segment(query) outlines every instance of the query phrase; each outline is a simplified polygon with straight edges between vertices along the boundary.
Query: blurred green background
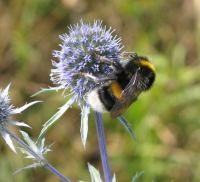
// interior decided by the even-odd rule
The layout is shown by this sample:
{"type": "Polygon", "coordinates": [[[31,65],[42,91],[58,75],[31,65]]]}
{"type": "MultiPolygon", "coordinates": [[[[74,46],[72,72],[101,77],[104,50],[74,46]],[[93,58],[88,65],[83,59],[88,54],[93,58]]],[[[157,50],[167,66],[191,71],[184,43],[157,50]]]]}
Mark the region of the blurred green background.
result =
{"type": "MultiPolygon", "coordinates": [[[[82,18],[90,22],[96,19],[103,19],[103,23],[116,29],[116,34],[121,37],[127,51],[135,51],[150,58],[157,68],[157,78],[154,86],[151,91],[143,94],[136,103],[132,105],[124,115],[132,124],[138,138],[138,142],[134,142],[117,120],[110,120],[109,114],[104,116],[107,145],[112,170],[116,175],[119,182],[131,181],[131,177],[138,171],[144,171],[144,175],[138,180],[144,182],[150,181],[159,182],[200,182],[200,51],[200,0],[194,0],[101,0],[0,0],[0,88],[5,87],[8,83],[12,83],[10,94],[15,105],[19,106],[36,99],[45,101],[34,106],[15,118],[21,121],[25,121],[32,126],[33,130],[27,130],[33,138],[37,138],[42,125],[66,100],[58,93],[44,94],[31,99],[30,96],[41,88],[52,86],[49,77],[53,49],[59,49],[58,45],[60,41],[57,36],[67,31],[67,26],[77,22],[82,18]]],[[[101,170],[101,166],[94,123],[91,114],[89,125],[89,134],[86,150],[81,143],[79,130],[80,126],[80,109],[76,106],[65,113],[55,127],[48,132],[47,140],[48,144],[54,143],[52,151],[46,156],[54,166],[75,181],[81,180],[90,181],[87,167],[87,161],[101,170]]],[[[12,175],[13,171],[30,163],[20,155],[15,155],[0,139],[0,182],[33,182],[38,181],[53,182],[59,180],[45,169],[36,169],[24,171],[16,175],[12,175]]]]}

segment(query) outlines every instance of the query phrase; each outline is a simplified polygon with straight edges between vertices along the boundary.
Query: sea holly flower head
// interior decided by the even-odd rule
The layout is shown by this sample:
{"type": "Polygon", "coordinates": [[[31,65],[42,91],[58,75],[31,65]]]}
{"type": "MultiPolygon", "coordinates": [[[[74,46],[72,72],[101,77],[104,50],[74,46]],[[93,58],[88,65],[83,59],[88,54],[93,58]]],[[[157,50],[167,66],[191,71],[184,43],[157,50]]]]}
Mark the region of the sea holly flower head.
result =
{"type": "Polygon", "coordinates": [[[92,23],[85,23],[81,20],[77,25],[71,26],[69,28],[69,32],[59,36],[62,41],[60,45],[60,50],[53,51],[54,61],[52,61],[53,67],[51,70],[50,78],[57,87],[45,89],[37,93],[45,92],[51,90],[64,90],[68,89],[72,97],[67,103],[60,108],[58,112],[51,117],[43,126],[43,128],[40,134],[39,138],[43,137],[49,127],[55,123],[74,102],[77,102],[81,108],[81,136],[84,146],[86,141],[88,128],[88,116],[90,112],[90,108],[85,99],[85,95],[92,90],[102,84],[102,82],[98,82],[94,79],[99,79],[109,77],[112,73],[114,71],[110,64],[105,64],[105,62],[101,61],[100,57],[103,57],[113,62],[118,62],[120,61],[122,45],[120,44],[121,39],[116,36],[113,36],[113,29],[111,28],[107,29],[107,27],[102,25],[102,21],[95,21],[92,23]]]}
{"type": "Polygon", "coordinates": [[[101,83],[96,83],[93,79],[89,79],[83,74],[89,74],[94,76],[98,78],[105,77],[111,74],[112,70],[110,66],[100,61],[95,55],[103,56],[113,61],[119,61],[121,52],[122,46],[120,42],[120,38],[112,35],[113,31],[110,27],[108,30],[105,26],[103,26],[101,21],[94,21],[94,24],[85,23],[81,20],[79,24],[69,27],[69,33],[67,34],[59,35],[62,42],[60,45],[61,49],[53,51],[53,55],[56,59],[56,61],[53,61],[53,68],[50,75],[51,79],[53,83],[65,89],[69,88],[72,94],[76,96],[76,100],[80,103],[82,102],[85,94],[99,85],[101,83]]]}
{"type": "Polygon", "coordinates": [[[26,127],[30,127],[30,126],[22,122],[15,121],[10,118],[12,115],[21,113],[23,111],[32,105],[39,102],[40,101],[35,101],[18,108],[15,108],[11,103],[11,101],[8,94],[9,89],[10,85],[10,84],[4,89],[0,90],[0,134],[11,149],[16,153],[15,148],[12,141],[10,136],[8,132],[7,133],[8,129],[7,127],[10,125],[21,126],[26,127]]]}
{"type": "Polygon", "coordinates": [[[8,91],[9,87],[8,85],[7,88],[3,90],[0,90],[0,122],[1,124],[8,120],[8,118],[10,114],[11,113],[12,113],[13,106],[10,103],[10,99],[8,95],[8,91]]]}

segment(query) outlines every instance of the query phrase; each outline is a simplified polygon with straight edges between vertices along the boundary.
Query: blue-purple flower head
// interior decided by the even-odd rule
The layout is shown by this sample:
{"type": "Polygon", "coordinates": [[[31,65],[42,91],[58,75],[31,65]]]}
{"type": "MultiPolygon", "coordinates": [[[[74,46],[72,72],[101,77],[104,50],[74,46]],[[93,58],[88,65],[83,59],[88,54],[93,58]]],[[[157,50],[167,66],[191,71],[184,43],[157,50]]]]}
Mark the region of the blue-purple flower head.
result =
{"type": "Polygon", "coordinates": [[[61,50],[57,50],[53,52],[53,55],[57,60],[52,62],[54,67],[51,71],[50,77],[53,83],[64,89],[70,89],[72,93],[76,96],[76,101],[81,101],[86,93],[98,86],[99,83],[94,82],[94,80],[88,78],[78,73],[87,73],[94,76],[98,78],[105,77],[111,74],[112,70],[110,66],[102,62],[94,55],[103,56],[113,61],[119,61],[122,47],[120,39],[112,35],[113,31],[110,27],[108,30],[105,26],[103,26],[101,21],[96,21],[95,20],[93,24],[85,23],[81,20],[80,23],[74,26],[69,26],[69,34],[64,34],[60,36],[62,43],[60,44],[61,50]]]}

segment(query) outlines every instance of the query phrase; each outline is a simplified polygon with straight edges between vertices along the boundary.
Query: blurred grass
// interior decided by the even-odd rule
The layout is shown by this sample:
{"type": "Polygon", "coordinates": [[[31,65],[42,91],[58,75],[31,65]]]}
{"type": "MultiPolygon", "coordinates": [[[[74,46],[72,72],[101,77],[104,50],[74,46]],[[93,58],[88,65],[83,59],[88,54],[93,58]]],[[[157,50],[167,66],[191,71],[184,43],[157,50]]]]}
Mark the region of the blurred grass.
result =
{"type": "MultiPolygon", "coordinates": [[[[8,83],[12,82],[11,95],[15,105],[21,105],[25,102],[33,100],[30,96],[41,88],[50,86],[49,75],[51,67],[51,53],[53,49],[57,49],[59,44],[58,35],[65,32],[71,23],[76,23],[81,17],[85,20],[103,19],[104,23],[115,28],[117,34],[121,36],[126,50],[134,50],[151,58],[157,69],[157,78],[154,86],[151,91],[143,94],[128,110],[125,115],[132,124],[138,138],[138,142],[133,142],[127,133],[118,122],[105,115],[106,134],[111,165],[116,174],[119,181],[130,181],[132,176],[138,171],[145,171],[140,181],[158,181],[196,182],[200,181],[200,155],[200,120],[199,116],[200,104],[200,16],[200,3],[196,0],[172,0],[168,1],[160,0],[143,0],[139,1],[133,0],[108,0],[95,1],[91,0],[62,0],[58,1],[48,0],[36,0],[32,1],[24,0],[0,0],[0,79],[1,87],[5,87],[8,83]]],[[[75,107],[67,112],[53,129],[49,131],[47,140],[49,144],[55,142],[52,148],[54,152],[48,153],[48,159],[61,171],[73,180],[89,180],[87,161],[100,168],[100,162],[94,124],[91,116],[88,141],[86,150],[84,150],[80,140],[79,128],[80,122],[79,109],[75,107]]],[[[25,181],[44,181],[48,182],[57,181],[56,177],[42,169],[28,171],[12,176],[14,169],[19,168],[28,162],[20,156],[13,154],[1,140],[0,151],[0,181],[25,181]]],[[[41,125],[65,102],[59,93],[43,95],[33,99],[40,99],[46,102],[33,107],[16,119],[26,121],[34,128],[29,131],[31,136],[36,138],[39,133],[41,125]]]]}

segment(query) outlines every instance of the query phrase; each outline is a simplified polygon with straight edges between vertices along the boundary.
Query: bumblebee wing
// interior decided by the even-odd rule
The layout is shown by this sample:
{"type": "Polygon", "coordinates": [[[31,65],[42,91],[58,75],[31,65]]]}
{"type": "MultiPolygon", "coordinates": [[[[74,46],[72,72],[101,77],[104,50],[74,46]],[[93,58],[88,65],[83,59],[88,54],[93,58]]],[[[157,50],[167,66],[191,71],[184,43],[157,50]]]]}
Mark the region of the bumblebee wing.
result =
{"type": "Polygon", "coordinates": [[[116,102],[111,110],[111,115],[112,117],[116,117],[122,114],[124,110],[125,110],[136,100],[138,96],[141,92],[140,88],[139,90],[138,87],[139,82],[140,78],[139,79],[140,75],[137,74],[137,71],[133,76],[130,81],[126,87],[123,91],[121,95],[121,98],[116,102]]]}
{"type": "Polygon", "coordinates": [[[111,110],[111,115],[114,119],[115,118],[119,116],[137,99],[137,95],[133,100],[133,98],[129,99],[125,99],[122,101],[116,103],[111,110]]]}
{"type": "MultiPolygon", "coordinates": [[[[131,95],[124,96],[121,100],[117,101],[111,110],[111,115],[112,117],[116,117],[122,114],[132,103],[136,100],[138,95],[139,95],[138,92],[135,92],[135,93],[130,96],[131,95]]],[[[132,90],[133,92],[135,91],[133,90],[132,90]]]]}

